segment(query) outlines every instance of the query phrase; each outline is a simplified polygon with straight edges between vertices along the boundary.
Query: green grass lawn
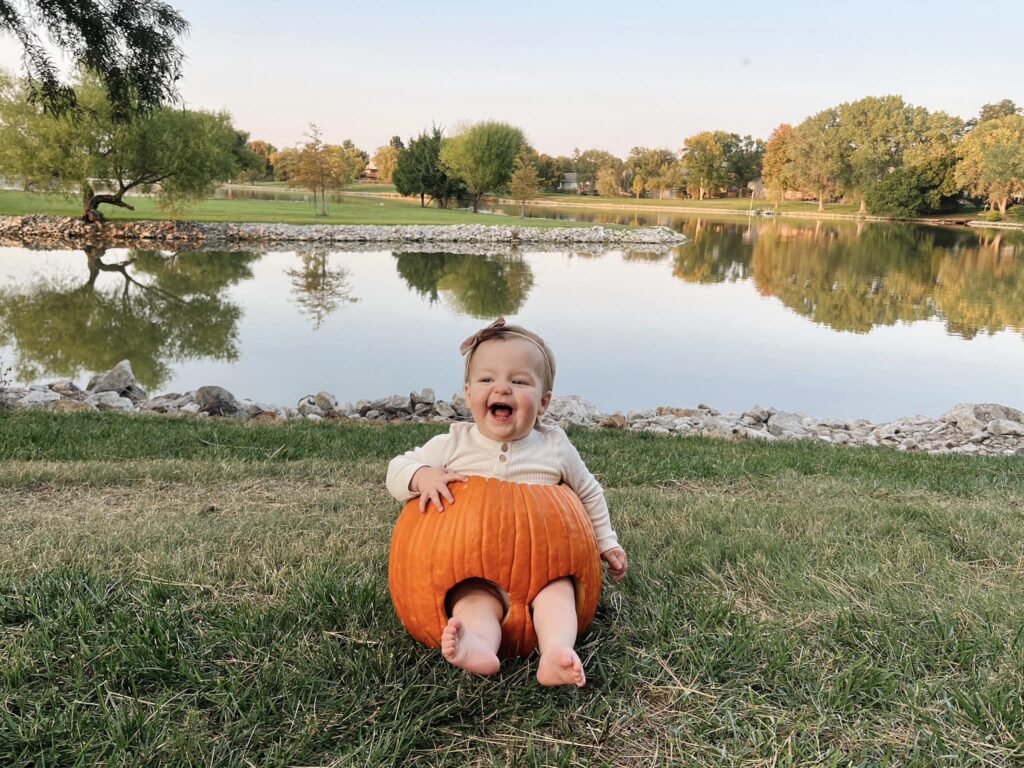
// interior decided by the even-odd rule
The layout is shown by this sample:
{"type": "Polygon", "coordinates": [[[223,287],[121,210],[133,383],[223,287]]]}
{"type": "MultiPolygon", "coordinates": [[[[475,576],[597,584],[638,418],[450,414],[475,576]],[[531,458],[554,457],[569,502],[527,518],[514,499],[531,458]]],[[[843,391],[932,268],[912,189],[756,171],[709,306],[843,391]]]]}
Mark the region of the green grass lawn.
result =
{"type": "MultiPolygon", "coordinates": [[[[341,202],[328,204],[329,216],[316,216],[311,203],[302,201],[230,200],[205,200],[174,212],[165,211],[158,206],[152,197],[131,197],[130,202],[137,210],[115,209],[105,205],[102,210],[110,220],[155,220],[176,219],[209,222],[265,222],[299,224],[368,224],[391,225],[423,224],[427,225],[474,224],[541,227],[595,226],[586,222],[568,222],[551,219],[527,218],[431,208],[421,208],[418,200],[347,197],[341,202]]],[[[62,216],[80,216],[83,208],[77,198],[34,194],[15,191],[0,191],[0,216],[40,214],[62,216]]]]}
{"type": "Polygon", "coordinates": [[[535,684],[536,659],[509,662],[490,680],[462,673],[411,641],[391,611],[386,584],[388,540],[398,507],[382,488],[387,460],[443,429],[418,425],[380,427],[325,423],[258,426],[99,414],[59,417],[43,413],[0,414],[0,765],[408,766],[413,765],[535,766],[1021,765],[1024,743],[1024,467],[1018,459],[977,459],[801,444],[764,444],[576,430],[572,438],[606,489],[617,529],[632,563],[621,586],[607,581],[595,625],[578,643],[589,681],[583,690],[545,690],[535,684]]]}

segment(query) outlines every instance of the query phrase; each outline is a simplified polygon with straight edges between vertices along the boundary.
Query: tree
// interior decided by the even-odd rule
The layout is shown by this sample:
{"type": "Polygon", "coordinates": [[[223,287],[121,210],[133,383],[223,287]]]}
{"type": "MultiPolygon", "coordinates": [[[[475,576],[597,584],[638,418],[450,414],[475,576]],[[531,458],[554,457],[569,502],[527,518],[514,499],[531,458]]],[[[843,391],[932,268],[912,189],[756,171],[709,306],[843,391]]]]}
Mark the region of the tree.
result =
{"type": "Polygon", "coordinates": [[[329,254],[325,252],[307,252],[299,251],[296,255],[301,259],[302,266],[296,269],[290,268],[285,270],[285,274],[291,279],[292,293],[300,310],[312,320],[315,330],[319,330],[328,316],[338,309],[341,305],[358,302],[358,298],[354,297],[349,282],[349,271],[344,267],[332,267],[329,263],[329,254]]]}
{"type": "Polygon", "coordinates": [[[957,147],[958,163],[956,173],[957,181],[972,194],[986,197],[993,208],[998,207],[1001,214],[1005,215],[1010,196],[1024,194],[1024,115],[1008,115],[1003,117],[983,121],[967,134],[957,147]]]}
{"type": "Polygon", "coordinates": [[[160,108],[130,122],[118,122],[101,85],[94,79],[82,79],[76,86],[76,101],[82,109],[75,119],[48,114],[31,100],[29,87],[25,83],[0,82],[0,173],[20,181],[27,188],[65,193],[71,188],[82,188],[85,220],[101,223],[105,219],[97,207],[105,204],[134,210],[124,199],[127,193],[143,185],[158,185],[159,202],[170,207],[209,195],[215,182],[228,179],[236,166],[235,152],[239,139],[228,114],[160,108]],[[95,192],[89,183],[99,178],[113,192],[95,192]]]}
{"type": "Polygon", "coordinates": [[[991,120],[1009,116],[1018,115],[1021,113],[1021,109],[1017,107],[1014,101],[1009,99],[1004,99],[996,103],[983,105],[975,124],[979,124],[991,120]]]}
{"type": "Polygon", "coordinates": [[[397,164],[399,153],[399,149],[390,144],[378,148],[372,160],[376,166],[379,179],[389,183],[392,181],[397,164]]]}
{"type": "Polygon", "coordinates": [[[848,149],[839,130],[838,111],[831,107],[806,119],[794,130],[791,145],[792,169],[800,189],[810,192],[818,199],[818,211],[824,211],[824,198],[832,197],[837,193],[848,167],[847,157],[848,149]]]}
{"type": "Polygon", "coordinates": [[[728,134],[723,144],[724,161],[730,184],[734,184],[739,190],[746,190],[750,182],[760,179],[763,174],[763,162],[766,146],[764,141],[747,136],[740,137],[737,133],[728,134]]]}
{"type": "Polygon", "coordinates": [[[278,150],[270,143],[262,140],[253,140],[248,142],[247,148],[262,159],[264,164],[264,172],[262,177],[252,180],[269,180],[274,178],[274,172],[273,157],[278,150]]]}
{"type": "Polygon", "coordinates": [[[314,208],[317,208],[318,194],[320,202],[320,215],[327,215],[327,191],[337,191],[352,181],[357,171],[361,172],[362,168],[358,165],[362,160],[352,147],[329,145],[323,142],[322,132],[316,124],[311,123],[307,135],[308,140],[302,147],[298,155],[298,161],[289,174],[288,185],[310,189],[313,193],[314,208]]]}
{"type": "Polygon", "coordinates": [[[441,163],[448,171],[461,179],[472,196],[474,213],[478,211],[480,199],[485,192],[500,189],[508,183],[514,169],[516,156],[526,144],[525,136],[520,129],[505,123],[493,121],[486,121],[465,127],[442,144],[440,154],[441,163]]]}
{"type": "Polygon", "coordinates": [[[541,186],[546,189],[557,190],[561,187],[564,179],[564,174],[571,172],[573,167],[571,158],[564,156],[551,156],[540,152],[536,157],[534,162],[537,168],[541,186]]]}
{"type": "Polygon", "coordinates": [[[595,191],[598,172],[602,167],[609,167],[617,172],[623,168],[623,161],[604,150],[592,149],[581,151],[574,149],[572,160],[572,170],[577,174],[577,194],[589,194],[595,191]]]}
{"type": "Polygon", "coordinates": [[[420,195],[421,207],[425,207],[427,196],[436,201],[441,208],[447,208],[451,198],[462,194],[465,188],[460,179],[449,174],[440,161],[440,151],[443,139],[442,129],[435,125],[430,132],[424,131],[415,139],[411,139],[408,146],[399,152],[395,171],[392,180],[401,195],[420,195]]]}
{"type": "Polygon", "coordinates": [[[273,168],[273,177],[275,181],[282,181],[287,182],[296,171],[300,160],[300,149],[292,147],[288,147],[275,151],[271,156],[271,165],[273,168]]]}
{"type": "Polygon", "coordinates": [[[251,182],[264,178],[267,172],[267,162],[265,158],[251,149],[248,132],[240,130],[235,130],[236,137],[232,149],[235,162],[235,169],[237,176],[243,180],[251,182]]]}
{"type": "Polygon", "coordinates": [[[511,176],[510,189],[513,199],[520,203],[521,207],[520,218],[525,217],[526,202],[538,194],[540,187],[540,179],[529,152],[520,150],[515,159],[515,168],[511,176]]]}
{"type": "Polygon", "coordinates": [[[620,195],[620,189],[618,175],[610,166],[605,166],[598,170],[596,185],[597,194],[603,197],[614,197],[620,195]]]}
{"type": "Polygon", "coordinates": [[[790,124],[782,123],[771,134],[766,145],[763,161],[763,173],[764,183],[769,195],[775,198],[777,208],[779,201],[785,197],[785,192],[797,189],[797,181],[793,165],[791,150],[793,138],[793,128],[790,124]]]}
{"type": "Polygon", "coordinates": [[[730,171],[726,164],[725,145],[730,135],[721,131],[703,131],[684,140],[681,161],[691,195],[696,189],[698,199],[702,201],[707,193],[717,194],[721,188],[727,185],[730,180],[730,171]]]}
{"type": "Polygon", "coordinates": [[[183,57],[177,41],[188,32],[188,23],[173,7],[159,0],[0,0],[0,35],[6,32],[16,38],[21,47],[32,101],[41,105],[48,114],[60,115],[78,108],[78,94],[72,84],[67,83],[35,31],[38,27],[69,59],[73,69],[94,72],[101,82],[114,119],[120,121],[140,112],[144,113],[177,98],[176,83],[180,79],[183,57]]]}
{"type": "Polygon", "coordinates": [[[661,148],[651,149],[644,147],[632,147],[625,163],[625,170],[630,182],[630,188],[637,198],[645,191],[658,190],[659,194],[665,190],[676,186],[681,182],[679,169],[673,169],[677,162],[677,156],[670,150],[661,148]]]}

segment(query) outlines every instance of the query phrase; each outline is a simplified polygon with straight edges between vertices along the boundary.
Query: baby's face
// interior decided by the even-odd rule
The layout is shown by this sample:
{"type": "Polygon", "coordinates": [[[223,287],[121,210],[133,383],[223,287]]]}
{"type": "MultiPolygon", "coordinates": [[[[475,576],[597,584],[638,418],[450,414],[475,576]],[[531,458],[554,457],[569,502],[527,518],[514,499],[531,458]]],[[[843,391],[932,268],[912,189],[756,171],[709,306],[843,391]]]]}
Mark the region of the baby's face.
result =
{"type": "Polygon", "coordinates": [[[534,427],[537,418],[546,411],[552,393],[545,390],[543,354],[536,345],[523,338],[490,339],[479,345],[473,354],[468,381],[465,387],[466,400],[479,431],[486,437],[500,441],[517,440],[527,436],[534,427]]]}

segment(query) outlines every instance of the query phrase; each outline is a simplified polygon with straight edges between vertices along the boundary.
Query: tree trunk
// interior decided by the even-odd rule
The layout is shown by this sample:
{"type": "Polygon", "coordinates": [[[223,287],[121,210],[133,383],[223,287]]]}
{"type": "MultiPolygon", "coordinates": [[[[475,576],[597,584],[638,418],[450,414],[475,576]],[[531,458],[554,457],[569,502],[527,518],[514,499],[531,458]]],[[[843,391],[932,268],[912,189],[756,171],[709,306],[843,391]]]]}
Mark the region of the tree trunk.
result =
{"type": "Polygon", "coordinates": [[[104,224],[105,219],[104,215],[98,210],[98,206],[102,204],[107,204],[128,209],[133,211],[136,209],[131,205],[126,203],[121,199],[126,190],[121,190],[114,195],[106,194],[87,194],[84,201],[83,221],[90,223],[104,224]]]}
{"type": "Polygon", "coordinates": [[[475,193],[473,197],[473,212],[478,214],[479,208],[479,202],[482,196],[482,193],[475,193]]]}
{"type": "Polygon", "coordinates": [[[867,212],[866,205],[866,201],[863,199],[861,199],[860,204],[859,215],[865,215],[867,212]]]}
{"type": "Polygon", "coordinates": [[[1007,196],[1000,199],[999,206],[1000,214],[1005,216],[1008,200],[1007,196]]]}
{"type": "Polygon", "coordinates": [[[818,203],[818,212],[824,212],[823,192],[819,192],[818,203]]]}
{"type": "Polygon", "coordinates": [[[522,201],[521,206],[521,211],[520,218],[525,218],[525,211],[526,205],[525,201],[522,201]]]}
{"type": "Polygon", "coordinates": [[[425,208],[426,207],[425,200],[425,193],[421,192],[421,208],[425,208]]]}
{"type": "Polygon", "coordinates": [[[704,198],[705,191],[703,186],[702,186],[700,187],[699,188],[699,201],[702,201],[704,198]]]}

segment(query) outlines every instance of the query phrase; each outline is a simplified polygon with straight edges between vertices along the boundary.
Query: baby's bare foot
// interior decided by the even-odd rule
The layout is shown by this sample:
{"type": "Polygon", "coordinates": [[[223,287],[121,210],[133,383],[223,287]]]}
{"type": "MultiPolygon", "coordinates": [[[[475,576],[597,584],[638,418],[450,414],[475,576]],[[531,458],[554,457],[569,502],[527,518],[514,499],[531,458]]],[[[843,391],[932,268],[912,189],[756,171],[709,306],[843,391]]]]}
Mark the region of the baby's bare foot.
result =
{"type": "Polygon", "coordinates": [[[465,628],[462,621],[456,618],[451,618],[442,633],[441,646],[443,657],[455,666],[482,675],[491,675],[496,673],[500,666],[500,661],[494,652],[477,636],[465,628]]]}
{"type": "Polygon", "coordinates": [[[584,686],[586,680],[581,660],[572,648],[555,648],[541,655],[538,666],[537,677],[540,684],[547,686],[567,685],[584,686]]]}

